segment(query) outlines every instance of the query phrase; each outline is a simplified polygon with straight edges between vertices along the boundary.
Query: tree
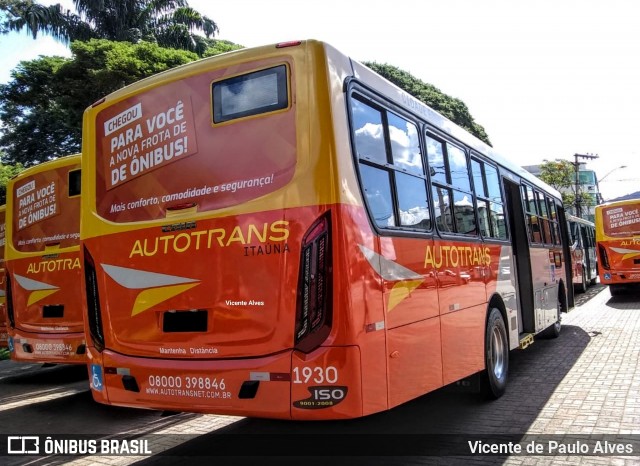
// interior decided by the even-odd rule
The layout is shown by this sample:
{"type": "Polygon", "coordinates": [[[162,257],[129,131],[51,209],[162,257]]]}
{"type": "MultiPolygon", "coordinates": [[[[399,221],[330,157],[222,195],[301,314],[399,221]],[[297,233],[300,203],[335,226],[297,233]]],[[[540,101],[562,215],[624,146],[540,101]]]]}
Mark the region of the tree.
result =
{"type": "Polygon", "coordinates": [[[141,41],[154,42],[161,46],[181,49],[195,52],[202,56],[210,45],[209,39],[215,36],[218,31],[218,26],[213,20],[201,14],[189,6],[187,0],[74,0],[76,12],[64,10],[60,4],[45,6],[31,0],[0,0],[0,10],[3,14],[0,26],[0,32],[19,31],[26,29],[35,39],[39,33],[47,34],[60,41],[67,43],[79,40],[85,41],[94,38],[98,38],[136,43],[141,41]]]}
{"type": "Polygon", "coordinates": [[[5,165],[0,163],[0,205],[6,204],[6,189],[8,181],[22,171],[24,168],[21,164],[13,165],[5,165]]]}
{"type": "Polygon", "coordinates": [[[461,100],[449,96],[445,94],[433,85],[426,83],[413,76],[409,73],[389,64],[379,64],[375,62],[364,62],[364,64],[396,85],[451,120],[471,133],[487,144],[492,145],[483,127],[475,122],[466,105],[461,100]]]}
{"type": "Polygon", "coordinates": [[[75,42],[71,44],[72,58],[44,57],[35,60],[22,62],[11,74],[12,80],[7,84],[0,85],[0,149],[4,152],[2,162],[12,164],[19,163],[29,166],[59,157],[81,152],[82,117],[84,110],[95,101],[124,86],[149,76],[189,62],[198,58],[195,53],[159,47],[155,44],[143,42],[136,44],[103,40],[91,40],[87,42],[75,42]]]}
{"type": "MultiPolygon", "coordinates": [[[[567,160],[557,160],[553,161],[547,161],[540,165],[541,172],[539,178],[557,190],[561,193],[564,205],[568,207],[576,205],[576,178],[575,167],[573,163],[567,160]]],[[[578,199],[581,206],[591,206],[595,205],[595,198],[589,193],[578,189],[578,199]]]]}

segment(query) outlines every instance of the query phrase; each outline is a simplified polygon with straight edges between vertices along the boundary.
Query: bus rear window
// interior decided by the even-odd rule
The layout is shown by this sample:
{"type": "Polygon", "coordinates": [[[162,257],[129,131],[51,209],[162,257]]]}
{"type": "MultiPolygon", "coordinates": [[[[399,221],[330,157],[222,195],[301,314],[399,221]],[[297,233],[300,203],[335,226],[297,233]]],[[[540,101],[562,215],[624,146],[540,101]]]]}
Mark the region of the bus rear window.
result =
{"type": "Polygon", "coordinates": [[[275,67],[219,81],[212,84],[213,111],[213,123],[220,123],[244,117],[276,111],[288,107],[287,76],[285,64],[275,67]]]}

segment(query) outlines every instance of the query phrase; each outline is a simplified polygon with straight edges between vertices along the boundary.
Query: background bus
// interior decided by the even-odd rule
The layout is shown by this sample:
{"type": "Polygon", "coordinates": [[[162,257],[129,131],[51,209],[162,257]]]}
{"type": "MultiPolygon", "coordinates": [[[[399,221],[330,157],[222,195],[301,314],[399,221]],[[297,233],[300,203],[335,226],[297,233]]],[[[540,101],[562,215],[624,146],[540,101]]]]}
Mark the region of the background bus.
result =
{"type": "Polygon", "coordinates": [[[5,223],[6,205],[2,205],[0,208],[0,348],[6,348],[8,344],[7,322],[5,306],[5,279],[4,258],[5,236],[5,223]]]}
{"type": "Polygon", "coordinates": [[[640,199],[632,199],[607,203],[596,206],[595,212],[596,238],[598,254],[599,276],[601,284],[608,284],[612,295],[617,295],[630,285],[640,283],[640,199]]]}
{"type": "Polygon", "coordinates": [[[586,292],[589,285],[595,285],[597,278],[597,267],[595,239],[595,224],[587,220],[567,214],[571,244],[571,261],[573,281],[573,285],[576,290],[583,293],[586,292]]]}
{"type": "Polygon", "coordinates": [[[81,158],[78,154],[38,165],[25,170],[9,181],[7,188],[7,211],[5,259],[9,344],[12,360],[57,363],[86,363],[86,356],[80,283],[82,279],[79,256],[80,175],[81,158]]]}
{"type": "Polygon", "coordinates": [[[83,193],[81,242],[86,279],[87,329],[92,392],[96,401],[118,405],[291,419],[323,419],[357,417],[385,410],[447,384],[480,372],[487,394],[500,397],[506,386],[509,350],[529,344],[543,330],[557,337],[570,281],[566,223],[559,193],[367,68],[320,41],[306,41],[247,49],[202,60],[146,79],[107,96],[86,110],[83,131],[83,193]]]}

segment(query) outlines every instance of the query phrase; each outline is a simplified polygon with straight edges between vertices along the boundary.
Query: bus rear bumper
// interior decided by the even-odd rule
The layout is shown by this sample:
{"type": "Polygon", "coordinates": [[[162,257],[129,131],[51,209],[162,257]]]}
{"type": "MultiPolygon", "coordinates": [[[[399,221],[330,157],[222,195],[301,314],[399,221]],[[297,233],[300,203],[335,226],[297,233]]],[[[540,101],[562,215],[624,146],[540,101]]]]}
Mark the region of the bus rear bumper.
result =
{"type": "Polygon", "coordinates": [[[68,364],[86,364],[86,345],[84,332],[46,334],[48,333],[35,333],[25,332],[17,330],[10,330],[8,334],[8,345],[12,359],[18,361],[45,363],[68,364]]]}
{"type": "Polygon", "coordinates": [[[108,350],[99,353],[89,347],[89,378],[94,400],[102,403],[130,407],[239,416],[287,419],[335,419],[361,416],[359,352],[358,347],[327,347],[305,354],[290,350],[265,357],[221,360],[169,359],[156,359],[127,356],[108,350]]]}
{"type": "Polygon", "coordinates": [[[620,271],[614,272],[604,271],[601,275],[601,284],[606,285],[614,285],[635,284],[640,283],[640,272],[637,270],[631,270],[627,271],[620,271]]]}

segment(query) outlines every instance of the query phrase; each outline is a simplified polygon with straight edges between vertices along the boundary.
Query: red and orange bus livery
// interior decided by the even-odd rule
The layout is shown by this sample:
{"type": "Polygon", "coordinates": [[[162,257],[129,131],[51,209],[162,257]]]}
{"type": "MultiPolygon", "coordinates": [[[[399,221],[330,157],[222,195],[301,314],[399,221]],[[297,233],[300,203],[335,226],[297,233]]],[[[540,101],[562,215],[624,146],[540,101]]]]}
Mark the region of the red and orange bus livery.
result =
{"type": "Polygon", "coordinates": [[[598,270],[600,282],[609,286],[610,291],[613,296],[618,295],[626,289],[640,284],[640,199],[632,199],[605,203],[595,207],[595,217],[596,239],[598,255],[598,270]]]}
{"type": "Polygon", "coordinates": [[[83,135],[83,194],[81,238],[87,309],[86,328],[92,392],[96,401],[116,405],[291,419],[351,418],[389,409],[444,385],[481,372],[488,394],[500,397],[506,386],[509,350],[530,344],[535,333],[560,331],[560,310],[566,306],[565,221],[559,194],[523,170],[500,158],[487,146],[373,72],[323,42],[307,41],[238,51],[199,61],[139,82],[106,97],[85,111],[83,135]]]}
{"type": "Polygon", "coordinates": [[[0,206],[0,348],[4,348],[8,347],[7,319],[5,305],[6,300],[5,289],[5,282],[6,280],[4,262],[5,234],[6,204],[5,205],[0,206]]]}
{"type": "Polygon", "coordinates": [[[7,313],[8,319],[9,346],[13,360],[50,363],[86,363],[86,356],[81,289],[82,274],[79,253],[80,193],[81,155],[74,155],[48,162],[29,168],[10,180],[7,187],[7,209],[9,213],[6,228],[7,313]]]}

